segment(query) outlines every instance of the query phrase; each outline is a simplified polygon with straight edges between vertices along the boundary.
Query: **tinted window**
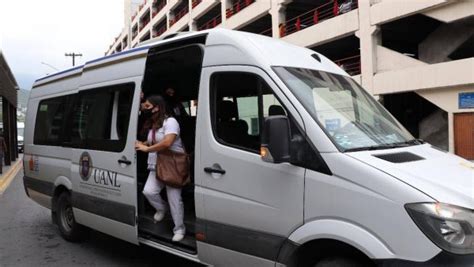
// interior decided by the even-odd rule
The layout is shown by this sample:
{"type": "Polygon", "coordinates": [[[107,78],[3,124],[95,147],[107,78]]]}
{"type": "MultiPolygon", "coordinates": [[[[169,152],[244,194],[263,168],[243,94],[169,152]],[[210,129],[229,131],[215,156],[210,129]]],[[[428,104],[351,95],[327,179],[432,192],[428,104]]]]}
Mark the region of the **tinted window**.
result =
{"type": "Polygon", "coordinates": [[[129,84],[84,91],[84,92],[79,94],[72,108],[71,114],[70,131],[70,141],[73,146],[90,149],[110,151],[121,151],[124,149],[126,142],[131,109],[133,97],[133,85],[129,84]]]}
{"type": "Polygon", "coordinates": [[[34,144],[41,145],[60,145],[61,143],[62,132],[65,119],[68,96],[59,97],[43,100],[41,101],[39,105],[36,119],[34,137],[34,144]]]}
{"type": "Polygon", "coordinates": [[[259,77],[253,74],[236,72],[224,72],[214,74],[211,79],[212,86],[213,108],[214,113],[213,120],[214,133],[218,141],[227,145],[240,148],[252,152],[259,153],[260,145],[261,126],[264,118],[278,106],[278,112],[286,113],[279,102],[275,97],[266,83],[259,77]]]}

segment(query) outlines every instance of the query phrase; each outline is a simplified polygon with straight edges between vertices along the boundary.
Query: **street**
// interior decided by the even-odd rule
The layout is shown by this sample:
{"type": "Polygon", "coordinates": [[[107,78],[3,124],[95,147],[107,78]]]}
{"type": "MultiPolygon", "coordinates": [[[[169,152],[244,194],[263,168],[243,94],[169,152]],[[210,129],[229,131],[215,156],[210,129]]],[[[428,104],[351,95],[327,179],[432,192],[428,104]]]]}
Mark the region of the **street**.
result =
{"type": "Polygon", "coordinates": [[[83,243],[70,243],[61,238],[56,227],[51,221],[50,211],[40,206],[27,197],[23,188],[23,171],[20,171],[7,189],[0,197],[0,267],[13,266],[144,266],[197,266],[197,264],[188,261],[146,246],[137,246],[103,234],[93,231],[83,243]]]}

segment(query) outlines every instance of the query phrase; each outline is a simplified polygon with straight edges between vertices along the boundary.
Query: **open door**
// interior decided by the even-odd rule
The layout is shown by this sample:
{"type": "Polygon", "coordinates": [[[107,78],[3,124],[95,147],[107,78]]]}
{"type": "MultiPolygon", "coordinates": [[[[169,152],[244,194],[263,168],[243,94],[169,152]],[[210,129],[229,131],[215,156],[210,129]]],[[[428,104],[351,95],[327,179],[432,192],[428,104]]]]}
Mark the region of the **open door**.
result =
{"type": "MultiPolygon", "coordinates": [[[[180,126],[180,136],[185,148],[191,159],[191,166],[194,162],[194,150],[196,139],[196,114],[191,112],[191,105],[197,100],[204,52],[203,39],[199,38],[186,40],[182,43],[169,44],[163,47],[159,46],[150,48],[146,64],[145,76],[143,80],[142,88],[145,98],[151,95],[160,95],[164,96],[167,89],[172,88],[176,95],[175,101],[182,105],[185,111],[178,115],[174,115],[180,126]]],[[[138,190],[139,212],[139,237],[143,240],[150,241],[171,249],[175,252],[196,255],[197,251],[195,236],[196,217],[199,211],[195,206],[193,165],[191,168],[191,183],[182,188],[181,194],[184,206],[184,223],[186,227],[186,236],[181,242],[171,242],[173,235],[172,231],[174,224],[169,211],[161,222],[154,222],[153,216],[156,211],[143,196],[142,191],[147,179],[146,165],[147,155],[138,153],[138,190]]],[[[163,198],[166,198],[165,188],[161,193],[163,198]]],[[[170,106],[169,98],[165,97],[170,106]]]]}
{"type": "Polygon", "coordinates": [[[140,90],[140,77],[136,77],[100,87],[89,86],[81,89],[74,102],[70,119],[70,134],[72,150],[71,159],[71,175],[73,183],[72,202],[74,214],[77,222],[100,231],[133,243],[138,244],[136,219],[137,209],[136,192],[137,188],[136,177],[135,143],[137,124],[136,117],[132,114],[138,114],[138,105],[132,105],[138,101],[140,90]]]}

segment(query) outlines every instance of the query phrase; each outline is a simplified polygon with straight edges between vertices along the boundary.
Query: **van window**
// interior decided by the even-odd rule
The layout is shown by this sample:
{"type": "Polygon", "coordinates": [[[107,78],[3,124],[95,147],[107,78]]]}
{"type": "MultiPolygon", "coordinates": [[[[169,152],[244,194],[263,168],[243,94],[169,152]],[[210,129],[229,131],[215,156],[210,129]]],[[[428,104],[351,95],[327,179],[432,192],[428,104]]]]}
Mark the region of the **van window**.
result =
{"type": "Polygon", "coordinates": [[[120,152],[124,149],[126,142],[133,97],[134,84],[128,84],[89,90],[80,93],[72,109],[71,116],[71,126],[70,141],[74,147],[79,147],[87,149],[110,151],[120,152]]]}
{"type": "Polygon", "coordinates": [[[211,78],[211,92],[213,99],[211,108],[214,112],[213,121],[213,126],[216,139],[220,142],[227,145],[259,154],[261,127],[264,117],[270,115],[286,115],[286,113],[277,99],[273,94],[268,85],[259,77],[251,73],[233,72],[221,72],[214,74],[211,78]]]}
{"type": "Polygon", "coordinates": [[[61,139],[64,122],[68,96],[62,96],[49,99],[43,100],[39,103],[35,126],[34,137],[34,145],[61,145],[61,139]]]}
{"type": "Polygon", "coordinates": [[[291,139],[292,145],[290,148],[290,163],[294,165],[331,175],[331,171],[315,148],[308,140],[303,129],[300,129],[292,117],[273,93],[272,89],[261,78],[254,74],[238,72],[220,72],[214,73],[211,77],[211,112],[212,124],[214,135],[217,141],[225,145],[237,148],[259,154],[261,142],[260,136],[261,128],[266,117],[280,115],[288,117],[290,123],[291,139]]]}

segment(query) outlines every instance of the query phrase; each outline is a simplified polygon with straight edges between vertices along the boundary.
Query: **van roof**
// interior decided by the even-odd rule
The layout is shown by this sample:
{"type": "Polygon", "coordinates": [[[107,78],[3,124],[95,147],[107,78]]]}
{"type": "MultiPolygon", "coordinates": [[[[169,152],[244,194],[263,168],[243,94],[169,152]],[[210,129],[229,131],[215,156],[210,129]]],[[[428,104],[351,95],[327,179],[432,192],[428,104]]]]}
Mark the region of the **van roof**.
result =
{"type": "MultiPolygon", "coordinates": [[[[317,58],[321,58],[319,69],[339,74],[348,75],[329,60],[323,56],[311,50],[302,48],[273,38],[256,34],[238,31],[218,28],[202,31],[168,35],[158,40],[147,42],[137,47],[89,61],[82,65],[64,70],[41,78],[35,81],[33,88],[61,79],[70,78],[81,75],[84,70],[92,67],[96,67],[106,63],[129,58],[148,53],[149,48],[159,45],[176,42],[184,39],[202,36],[207,36],[206,46],[229,45],[238,49],[228,50],[224,49],[218,50],[214,50],[215,53],[242,53],[243,50],[247,53],[246,58],[254,62],[264,61],[272,66],[293,66],[303,67],[309,64],[301,64],[301,59],[310,60],[312,64],[316,59],[309,59],[309,55],[318,54],[317,58]],[[294,55],[297,50],[303,57],[294,55]]],[[[231,57],[238,60],[234,64],[242,64],[242,54],[231,57]]],[[[217,56],[211,58],[220,60],[227,57],[217,56]]],[[[215,65],[219,62],[211,62],[207,65],[215,65]]]]}

